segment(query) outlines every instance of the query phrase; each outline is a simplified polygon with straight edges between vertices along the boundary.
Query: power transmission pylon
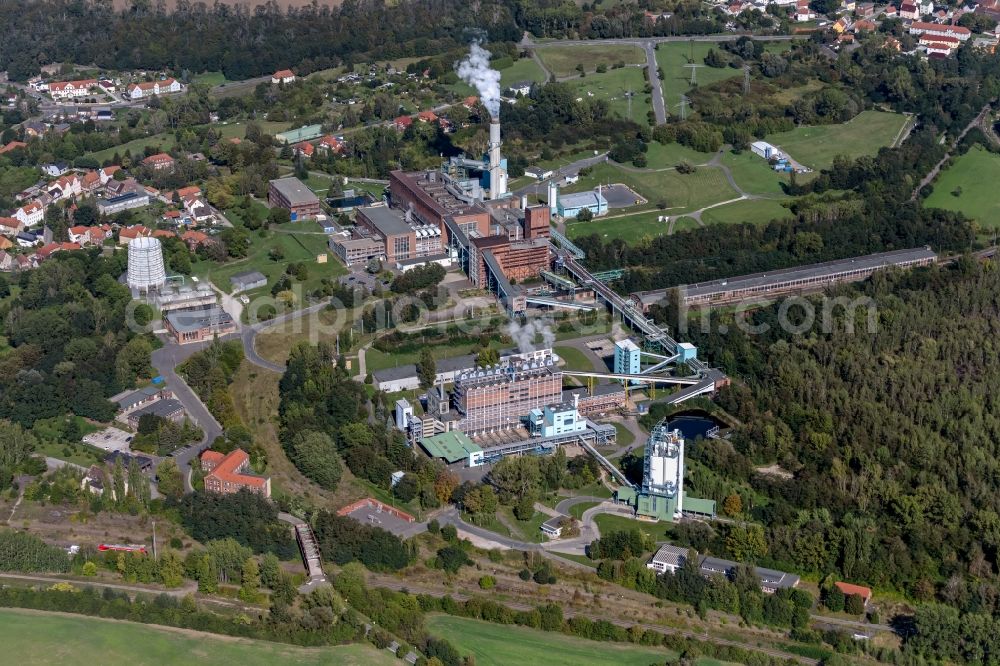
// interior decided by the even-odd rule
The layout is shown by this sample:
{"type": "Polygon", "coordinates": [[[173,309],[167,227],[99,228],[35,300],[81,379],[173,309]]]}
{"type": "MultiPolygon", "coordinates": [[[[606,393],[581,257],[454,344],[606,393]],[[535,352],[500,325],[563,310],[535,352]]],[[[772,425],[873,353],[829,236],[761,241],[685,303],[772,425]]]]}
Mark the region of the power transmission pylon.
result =
{"type": "Polygon", "coordinates": [[[748,95],[750,91],[750,69],[749,65],[744,65],[744,78],[743,89],[744,95],[748,95]]]}
{"type": "Polygon", "coordinates": [[[680,108],[680,116],[682,121],[686,119],[687,105],[689,101],[688,97],[682,94],[680,98],[680,102],[677,106],[680,108]]]}
{"type": "Polygon", "coordinates": [[[691,69],[691,73],[690,86],[697,86],[696,74],[697,68],[705,66],[700,64],[691,63],[683,66],[691,69]]]}

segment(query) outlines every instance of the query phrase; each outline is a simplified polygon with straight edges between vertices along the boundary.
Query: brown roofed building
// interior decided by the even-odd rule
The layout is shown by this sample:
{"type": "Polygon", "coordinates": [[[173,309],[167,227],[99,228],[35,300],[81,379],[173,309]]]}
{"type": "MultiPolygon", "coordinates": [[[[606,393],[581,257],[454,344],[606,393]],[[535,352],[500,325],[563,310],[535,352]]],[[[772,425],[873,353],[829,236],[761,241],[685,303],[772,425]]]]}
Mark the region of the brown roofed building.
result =
{"type": "Polygon", "coordinates": [[[271,494],[270,478],[251,474],[248,454],[241,449],[237,449],[228,454],[224,454],[209,450],[204,452],[201,456],[202,471],[208,472],[204,478],[205,491],[224,494],[232,494],[244,489],[261,494],[268,499],[271,494]]]}

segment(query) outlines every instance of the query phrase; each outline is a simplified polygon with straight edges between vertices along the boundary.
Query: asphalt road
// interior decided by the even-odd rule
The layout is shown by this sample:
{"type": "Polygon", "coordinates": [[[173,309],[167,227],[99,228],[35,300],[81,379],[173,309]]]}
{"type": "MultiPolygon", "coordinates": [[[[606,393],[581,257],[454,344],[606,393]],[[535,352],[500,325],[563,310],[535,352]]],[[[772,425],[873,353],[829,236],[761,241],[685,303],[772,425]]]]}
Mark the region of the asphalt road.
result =
{"type": "Polygon", "coordinates": [[[172,342],[168,342],[152,353],[152,362],[157,371],[166,381],[169,389],[173,391],[193,422],[201,428],[204,434],[201,441],[178,450],[172,455],[185,481],[186,490],[191,490],[188,471],[192,460],[209,447],[216,437],[222,435],[223,431],[221,426],[194,392],[174,369],[197,351],[205,348],[209,343],[191,344],[182,346],[172,342]]]}

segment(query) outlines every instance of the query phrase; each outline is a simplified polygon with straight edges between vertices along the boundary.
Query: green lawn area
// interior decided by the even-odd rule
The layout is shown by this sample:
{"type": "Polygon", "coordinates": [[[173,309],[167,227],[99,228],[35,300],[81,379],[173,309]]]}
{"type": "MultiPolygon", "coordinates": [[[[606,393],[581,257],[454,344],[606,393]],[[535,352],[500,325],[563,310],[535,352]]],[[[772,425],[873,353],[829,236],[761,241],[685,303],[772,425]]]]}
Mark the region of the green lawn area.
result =
{"type": "Polygon", "coordinates": [[[59,459],[83,467],[87,467],[104,459],[107,454],[103,451],[82,442],[73,444],[57,442],[52,440],[41,440],[36,449],[36,453],[43,456],[59,459]]]}
{"type": "Polygon", "coordinates": [[[1000,156],[989,152],[976,145],[965,154],[956,158],[950,167],[941,172],[933,186],[933,192],[925,201],[925,206],[960,212],[975,220],[980,229],[993,229],[1000,227],[1000,198],[993,189],[1000,180],[1000,156]],[[959,196],[952,194],[958,187],[962,187],[959,196]]]}
{"type": "Polygon", "coordinates": [[[644,92],[646,81],[644,69],[635,67],[628,67],[609,71],[603,74],[589,74],[585,77],[570,79],[564,83],[576,89],[580,98],[604,99],[609,103],[610,110],[624,118],[629,118],[629,105],[626,93],[630,90],[633,94],[631,102],[631,119],[641,125],[648,125],[648,113],[652,108],[649,95],[644,92]]]}
{"type": "MultiPolygon", "coordinates": [[[[719,49],[719,45],[708,42],[665,42],[659,44],[656,53],[657,64],[663,74],[662,87],[668,114],[679,115],[680,111],[679,106],[681,95],[687,94],[691,89],[691,68],[685,67],[691,58],[693,64],[702,65],[696,68],[696,84],[701,87],[734,77],[742,76],[742,70],[730,67],[720,68],[713,68],[704,65],[704,60],[710,49],[719,49]]],[[[765,51],[780,52],[789,49],[788,43],[772,43],[765,44],[765,51]]]]}
{"type": "Polygon", "coordinates": [[[557,346],[552,349],[556,354],[566,362],[566,367],[570,369],[589,371],[593,370],[593,365],[588,357],[581,351],[575,347],[563,346],[557,346]]]}
{"type": "MultiPolygon", "coordinates": [[[[366,353],[366,369],[371,371],[395,367],[410,364],[414,364],[419,360],[420,352],[404,353],[386,353],[370,347],[366,353]]],[[[472,353],[473,349],[478,347],[478,342],[449,345],[436,344],[430,347],[433,357],[438,360],[472,353]]],[[[502,345],[494,341],[490,346],[498,350],[502,345]]]]}
{"type": "Polygon", "coordinates": [[[322,279],[346,274],[346,268],[331,254],[327,252],[327,237],[320,234],[297,234],[273,232],[262,238],[254,231],[251,233],[252,245],[246,258],[221,264],[209,261],[198,261],[193,264],[193,273],[204,279],[209,279],[221,290],[228,292],[233,288],[228,278],[237,273],[250,270],[258,270],[268,277],[268,290],[290,263],[303,262],[307,265],[308,277],[302,284],[307,293],[318,287],[322,279]],[[269,255],[273,248],[279,248],[284,256],[279,260],[272,260],[269,255]],[[319,254],[327,254],[327,264],[317,263],[316,259],[319,254]]]}
{"type": "Polygon", "coordinates": [[[663,75],[662,86],[668,113],[672,115],[679,115],[680,96],[691,91],[691,68],[685,66],[691,56],[694,64],[703,65],[697,68],[696,77],[697,85],[704,86],[724,80],[742,75],[742,70],[728,67],[724,68],[715,68],[704,66],[704,59],[710,49],[719,49],[719,44],[701,42],[665,42],[658,45],[656,56],[658,65],[663,75]]]}
{"type": "Polygon", "coordinates": [[[582,520],[583,514],[589,509],[599,504],[596,502],[585,502],[573,505],[571,505],[569,511],[570,515],[578,520],[582,520]]]}
{"type": "Polygon", "coordinates": [[[804,165],[817,170],[830,167],[836,155],[845,155],[854,158],[865,155],[874,155],[882,147],[893,143],[908,118],[901,114],[870,110],[861,113],[849,121],[841,124],[800,127],[786,132],[770,135],[764,139],[804,165]]]}
{"type": "Polygon", "coordinates": [[[618,446],[628,446],[634,443],[635,439],[635,435],[626,427],[622,424],[617,422],[612,423],[616,431],[616,441],[618,446]]]}
{"type": "Polygon", "coordinates": [[[725,152],[722,158],[722,163],[729,167],[736,183],[746,192],[769,197],[786,196],[780,184],[789,182],[790,178],[788,174],[776,172],[771,167],[766,160],[747,150],[738,154],[730,151],[725,152]]]}
{"type": "Polygon", "coordinates": [[[227,82],[227,79],[222,72],[203,72],[203,73],[196,75],[192,78],[192,83],[203,84],[210,86],[216,86],[227,82]]]}
{"type": "MultiPolygon", "coordinates": [[[[220,123],[212,126],[215,131],[219,132],[220,136],[224,138],[238,138],[243,139],[246,135],[246,121],[236,121],[224,124],[220,123]]],[[[287,122],[267,121],[255,121],[264,133],[272,136],[276,134],[287,130],[292,127],[292,123],[287,122]]]]}
{"type": "Polygon", "coordinates": [[[605,64],[609,69],[620,62],[627,64],[639,64],[645,62],[645,54],[640,47],[632,45],[616,45],[603,44],[590,46],[547,46],[535,50],[550,71],[558,77],[572,76],[578,73],[576,69],[578,64],[582,64],[586,72],[594,72],[599,64],[605,64]]]}
{"type": "Polygon", "coordinates": [[[115,153],[123,156],[127,150],[135,159],[141,159],[147,146],[154,146],[159,150],[165,152],[170,150],[176,142],[173,133],[162,133],[134,140],[127,143],[91,153],[86,155],[95,159],[99,162],[112,159],[115,153]]]}
{"type": "MultiPolygon", "coordinates": [[[[692,174],[680,174],[675,171],[626,171],[613,163],[599,163],[593,167],[590,173],[573,186],[565,188],[565,192],[577,192],[595,189],[598,184],[624,183],[648,200],[650,208],[662,202],[667,206],[659,215],[676,215],[697,210],[717,202],[734,199],[739,196],[731,187],[721,169],[713,167],[700,167],[692,174]]],[[[609,215],[613,217],[623,209],[616,209],[609,215]]],[[[656,220],[657,212],[653,210],[652,221],[656,220]]]]}
{"type": "Polygon", "coordinates": [[[674,224],[674,233],[696,229],[700,226],[697,221],[693,218],[685,216],[677,219],[674,224]]]}
{"type": "Polygon", "coordinates": [[[532,58],[526,57],[515,61],[513,65],[500,71],[501,71],[501,86],[508,86],[516,82],[524,81],[545,82],[545,73],[532,58]]]}
{"type": "Polygon", "coordinates": [[[656,523],[632,519],[621,515],[613,514],[598,514],[593,518],[602,535],[612,531],[623,531],[638,530],[648,535],[657,541],[664,541],[666,537],[667,522],[656,523]]]}
{"type": "Polygon", "coordinates": [[[511,664],[544,664],[548,666],[605,666],[610,663],[619,666],[643,666],[677,660],[677,654],[666,650],[587,640],[561,634],[511,625],[498,625],[476,620],[443,615],[429,615],[426,621],[427,628],[434,635],[448,640],[464,655],[473,655],[479,666],[507,666],[511,664]]]}
{"type": "Polygon", "coordinates": [[[647,162],[647,168],[651,169],[670,168],[675,166],[680,162],[685,161],[694,165],[705,164],[714,157],[714,153],[705,153],[697,151],[677,143],[664,144],[654,141],[648,145],[648,150],[646,154],[647,162]]]}
{"type": "Polygon", "coordinates": [[[746,200],[707,210],[702,213],[702,221],[707,224],[729,224],[745,222],[760,224],[765,224],[773,219],[781,219],[792,217],[792,213],[777,201],[763,200],[746,200]]]}
{"type": "Polygon", "coordinates": [[[7,662],[24,666],[53,666],[65,664],[152,664],[165,665],[210,662],[218,666],[264,666],[336,664],[340,666],[389,666],[400,662],[387,651],[365,644],[318,648],[304,648],[249,639],[238,639],[187,630],[174,630],[148,625],[80,616],[57,615],[39,612],[4,609],[0,613],[0,636],[7,662]]]}
{"type": "Polygon", "coordinates": [[[631,244],[636,243],[643,239],[666,234],[668,227],[667,222],[660,222],[657,218],[668,214],[661,211],[651,212],[610,219],[600,218],[587,222],[568,222],[566,226],[568,238],[572,239],[596,233],[606,240],[620,238],[631,244]]]}
{"type": "Polygon", "coordinates": [[[512,537],[528,542],[539,543],[546,541],[547,537],[541,532],[541,525],[551,517],[547,514],[539,511],[535,512],[530,520],[524,521],[519,520],[514,516],[513,511],[510,507],[499,507],[498,512],[503,514],[506,522],[516,528],[510,531],[512,537]]]}

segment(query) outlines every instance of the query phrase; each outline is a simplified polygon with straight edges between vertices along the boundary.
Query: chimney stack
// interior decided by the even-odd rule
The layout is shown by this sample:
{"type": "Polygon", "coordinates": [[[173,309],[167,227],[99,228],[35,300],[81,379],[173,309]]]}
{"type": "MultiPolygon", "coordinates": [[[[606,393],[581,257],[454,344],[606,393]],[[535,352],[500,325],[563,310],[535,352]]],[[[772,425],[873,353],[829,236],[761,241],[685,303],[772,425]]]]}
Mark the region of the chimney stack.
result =
{"type": "Polygon", "coordinates": [[[494,117],[490,121],[488,154],[489,158],[490,188],[490,199],[497,199],[507,193],[507,174],[501,163],[501,132],[499,119],[494,117]]]}

